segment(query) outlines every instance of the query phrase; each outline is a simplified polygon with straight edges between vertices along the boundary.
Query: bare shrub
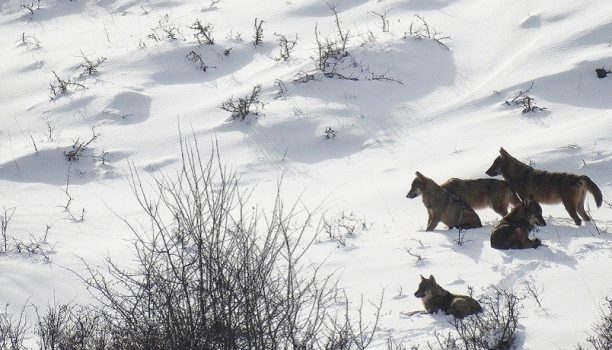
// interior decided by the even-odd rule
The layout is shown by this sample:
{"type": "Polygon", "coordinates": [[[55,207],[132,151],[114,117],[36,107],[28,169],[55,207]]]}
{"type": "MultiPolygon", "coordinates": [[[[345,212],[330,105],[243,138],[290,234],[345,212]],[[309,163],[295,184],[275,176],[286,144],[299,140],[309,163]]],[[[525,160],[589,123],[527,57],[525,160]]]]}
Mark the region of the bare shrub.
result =
{"type": "Polygon", "coordinates": [[[207,71],[209,67],[204,61],[201,55],[192,50],[186,56],[187,60],[197,65],[199,69],[205,72],[207,71]]]}
{"type": "Polygon", "coordinates": [[[327,37],[322,38],[318,29],[318,25],[315,25],[315,36],[317,47],[317,54],[315,61],[318,70],[322,72],[324,76],[331,78],[335,77],[353,80],[358,80],[355,78],[347,77],[338,72],[339,66],[349,54],[347,47],[349,39],[350,31],[343,29],[335,6],[331,5],[330,10],[334,16],[336,28],[336,36],[331,38],[327,37]]]}
{"type": "Polygon", "coordinates": [[[165,14],[158,22],[158,26],[151,29],[151,33],[147,37],[152,40],[156,42],[162,41],[164,39],[171,41],[173,40],[177,40],[181,34],[180,30],[174,25],[170,22],[170,18],[168,14],[165,14]]]}
{"type": "Polygon", "coordinates": [[[27,334],[29,327],[25,314],[25,305],[17,316],[8,312],[8,305],[6,305],[4,310],[0,314],[0,348],[8,350],[20,350],[25,349],[23,343],[27,338],[27,334]]]}
{"type": "Polygon", "coordinates": [[[298,38],[297,33],[294,40],[289,40],[286,36],[281,34],[275,33],[274,35],[278,38],[279,50],[279,56],[275,59],[281,61],[279,60],[288,61],[291,57],[291,53],[297,44],[298,38]]]}
{"type": "Polygon", "coordinates": [[[262,20],[258,20],[258,18],[255,18],[254,24],[253,45],[256,46],[262,44],[263,40],[263,24],[266,23],[262,20]]]}
{"type": "Polygon", "coordinates": [[[0,233],[2,236],[2,240],[3,252],[7,252],[10,250],[9,243],[9,239],[10,237],[8,233],[8,228],[13,216],[16,209],[15,207],[7,209],[5,206],[3,209],[3,213],[0,217],[0,233]]]}
{"type": "MultiPolygon", "coordinates": [[[[331,277],[319,278],[316,267],[304,267],[302,259],[311,242],[305,238],[311,221],[311,213],[297,218],[296,205],[286,207],[277,193],[272,211],[267,214],[256,211],[249,213],[248,195],[239,189],[236,173],[227,170],[214,151],[208,159],[202,158],[196,145],[182,144],[182,167],[175,178],[159,177],[153,179],[153,188],[149,188],[132,167],[130,184],[141,206],[150,221],[149,231],[130,225],[134,240],[133,244],[135,263],[134,268],[124,268],[108,260],[104,271],[88,266],[89,274],[83,278],[100,302],[108,332],[112,335],[111,349],[296,349],[330,349],[325,342],[335,331],[331,322],[337,314],[332,306],[338,294],[331,277]]],[[[356,343],[347,349],[359,349],[368,345],[376,329],[376,323],[368,324],[356,315],[357,321],[350,321],[349,336],[356,343]]]]}
{"type": "Polygon", "coordinates": [[[68,78],[61,78],[57,75],[55,71],[53,71],[54,76],[56,80],[50,84],[50,96],[51,100],[53,100],[64,94],[65,94],[73,90],[82,89],[87,89],[83,84],[79,83],[72,79],[68,78]]]}
{"type": "Polygon", "coordinates": [[[32,34],[27,34],[24,32],[22,32],[21,41],[21,45],[26,46],[26,48],[35,50],[41,48],[41,44],[38,38],[32,34]]]}
{"type": "Polygon", "coordinates": [[[93,135],[87,140],[82,141],[78,138],[74,140],[72,145],[71,150],[64,152],[64,154],[68,161],[72,161],[77,160],[84,156],[89,148],[90,144],[99,138],[100,134],[96,131],[94,126],[91,130],[93,135]]]}
{"type": "Polygon", "coordinates": [[[533,97],[528,95],[528,94],[534,86],[534,82],[532,82],[529,88],[525,90],[520,90],[511,100],[507,100],[503,103],[506,105],[516,107],[521,107],[522,114],[526,114],[534,112],[544,111],[548,108],[544,107],[537,106],[533,97]]]}
{"type": "Polygon", "coordinates": [[[483,312],[463,319],[453,318],[450,322],[454,327],[456,331],[456,342],[461,344],[461,349],[470,350],[506,350],[513,349],[518,338],[517,331],[520,314],[521,304],[523,297],[516,294],[513,291],[500,289],[493,287],[490,294],[483,296],[479,301],[483,308],[483,312]]]}
{"type": "Polygon", "coordinates": [[[213,27],[212,24],[208,23],[205,25],[202,24],[198,18],[192,25],[187,27],[195,31],[193,35],[199,44],[214,45],[214,39],[212,35],[212,31],[213,27]]]}
{"type": "Polygon", "coordinates": [[[32,0],[28,3],[22,3],[21,6],[22,8],[30,13],[30,15],[34,15],[35,11],[38,11],[40,8],[40,0],[32,0]]]}
{"type": "Polygon", "coordinates": [[[106,57],[98,57],[94,60],[89,59],[82,51],[81,55],[85,62],[80,64],[77,69],[83,68],[81,75],[86,75],[90,76],[94,75],[98,73],[98,68],[106,61],[106,57]]]}
{"type": "Polygon", "coordinates": [[[603,311],[598,322],[595,323],[592,328],[592,333],[589,334],[586,341],[587,345],[578,344],[577,350],[605,350],[612,349],[612,298],[606,298],[607,306],[606,304],[607,309],[603,311]]]}
{"type": "Polygon", "coordinates": [[[404,33],[404,38],[412,38],[420,40],[427,39],[431,40],[435,42],[444,48],[449,49],[447,45],[443,42],[450,39],[450,36],[447,36],[431,27],[423,17],[419,15],[414,15],[417,21],[413,20],[410,25],[408,32],[404,33]]]}
{"type": "Polygon", "coordinates": [[[237,102],[232,96],[227,100],[221,104],[220,109],[230,112],[233,119],[237,119],[244,120],[249,114],[254,113],[251,109],[255,107],[263,107],[264,103],[259,100],[259,96],[261,92],[261,85],[258,84],[252,88],[251,94],[238,98],[237,102]]]}

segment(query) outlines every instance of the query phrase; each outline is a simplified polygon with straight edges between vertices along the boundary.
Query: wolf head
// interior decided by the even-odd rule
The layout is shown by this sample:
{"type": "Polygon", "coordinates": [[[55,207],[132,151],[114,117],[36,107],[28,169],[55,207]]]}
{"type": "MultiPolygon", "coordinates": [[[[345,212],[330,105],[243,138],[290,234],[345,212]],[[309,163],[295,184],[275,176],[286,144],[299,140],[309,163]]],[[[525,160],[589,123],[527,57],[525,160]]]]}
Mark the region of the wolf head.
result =
{"type": "Polygon", "coordinates": [[[423,191],[423,189],[428,178],[424,176],[419,172],[417,170],[416,175],[416,176],[412,183],[411,188],[406,196],[407,198],[411,198],[412,199],[417,197],[421,195],[423,191]]]}
{"type": "Polygon", "coordinates": [[[525,208],[525,212],[528,220],[531,225],[546,226],[546,223],[542,216],[542,209],[540,205],[535,201],[532,195],[523,200],[523,204],[525,208]]]}
{"type": "Polygon", "coordinates": [[[424,298],[433,293],[437,286],[438,286],[432,274],[428,279],[424,278],[421,274],[421,281],[419,285],[418,289],[414,294],[415,297],[420,298],[424,298]]]}
{"type": "Polygon", "coordinates": [[[510,158],[512,158],[509,153],[502,148],[500,148],[500,155],[495,159],[493,163],[490,167],[485,173],[490,176],[492,177],[497,176],[502,174],[503,167],[506,160],[510,158]]]}

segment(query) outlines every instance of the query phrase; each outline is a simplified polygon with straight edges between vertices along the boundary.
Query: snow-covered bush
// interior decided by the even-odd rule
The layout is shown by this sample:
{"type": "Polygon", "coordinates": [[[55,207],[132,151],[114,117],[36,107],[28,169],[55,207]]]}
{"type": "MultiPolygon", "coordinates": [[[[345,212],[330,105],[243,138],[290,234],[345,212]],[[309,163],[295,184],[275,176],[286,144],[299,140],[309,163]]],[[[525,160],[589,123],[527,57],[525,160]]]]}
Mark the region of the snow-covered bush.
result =
{"type": "Polygon", "coordinates": [[[607,308],[602,314],[600,319],[593,327],[593,333],[589,334],[587,341],[587,345],[579,345],[578,350],[603,350],[612,349],[612,298],[606,298],[606,302],[608,303],[607,308]]]}

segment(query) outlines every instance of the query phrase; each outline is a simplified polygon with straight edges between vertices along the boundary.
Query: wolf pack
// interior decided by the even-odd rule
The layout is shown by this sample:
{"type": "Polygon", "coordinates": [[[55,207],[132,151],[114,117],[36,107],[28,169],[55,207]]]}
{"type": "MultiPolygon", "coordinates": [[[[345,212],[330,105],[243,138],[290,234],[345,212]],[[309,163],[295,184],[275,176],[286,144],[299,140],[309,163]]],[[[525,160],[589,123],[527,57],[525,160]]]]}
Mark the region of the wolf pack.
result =
{"type": "MultiPolygon", "coordinates": [[[[562,203],[575,224],[579,226],[585,221],[592,220],[585,209],[586,192],[591,192],[598,208],[602,205],[603,197],[600,188],[587,176],[561,172],[550,172],[536,169],[516,159],[501,147],[499,155],[485,173],[491,177],[502,175],[503,180],[489,178],[471,179],[462,179],[452,178],[440,185],[417,171],[407,197],[414,198],[421,196],[428,213],[427,231],[433,231],[441,221],[450,229],[456,228],[462,230],[483,227],[476,210],[490,208],[502,217],[492,229],[490,240],[491,247],[502,250],[536,248],[542,245],[541,239],[529,239],[529,234],[536,226],[546,226],[540,204],[555,204],[562,203]]],[[[433,313],[440,311],[459,318],[481,312],[482,308],[476,300],[470,296],[451,293],[437,284],[433,276],[426,278],[421,275],[421,281],[414,295],[423,301],[426,312],[433,313]]]]}

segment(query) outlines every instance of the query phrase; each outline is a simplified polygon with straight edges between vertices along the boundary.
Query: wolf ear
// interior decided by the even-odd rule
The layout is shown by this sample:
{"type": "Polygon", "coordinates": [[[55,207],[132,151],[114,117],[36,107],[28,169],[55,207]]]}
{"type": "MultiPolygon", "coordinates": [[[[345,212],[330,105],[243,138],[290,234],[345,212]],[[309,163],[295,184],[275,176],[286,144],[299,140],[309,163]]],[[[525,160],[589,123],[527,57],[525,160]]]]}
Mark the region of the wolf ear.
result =
{"type": "Polygon", "coordinates": [[[430,275],[429,279],[431,282],[435,282],[435,279],[433,275],[430,275]]]}
{"type": "Polygon", "coordinates": [[[422,276],[424,275],[420,275],[422,281],[423,280],[427,280],[422,276]]]}
{"type": "Polygon", "coordinates": [[[415,174],[418,178],[423,178],[424,176],[418,171],[416,171],[415,174]]]}
{"type": "Polygon", "coordinates": [[[499,151],[503,158],[504,157],[509,156],[509,154],[502,146],[499,151]]]}

